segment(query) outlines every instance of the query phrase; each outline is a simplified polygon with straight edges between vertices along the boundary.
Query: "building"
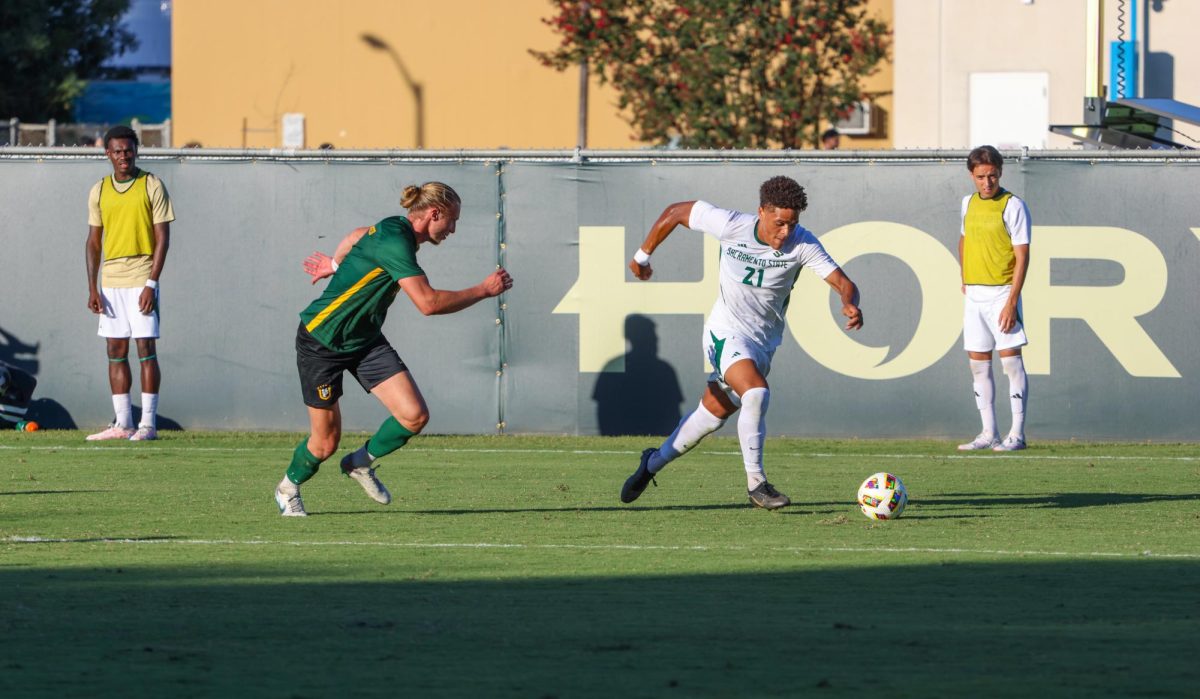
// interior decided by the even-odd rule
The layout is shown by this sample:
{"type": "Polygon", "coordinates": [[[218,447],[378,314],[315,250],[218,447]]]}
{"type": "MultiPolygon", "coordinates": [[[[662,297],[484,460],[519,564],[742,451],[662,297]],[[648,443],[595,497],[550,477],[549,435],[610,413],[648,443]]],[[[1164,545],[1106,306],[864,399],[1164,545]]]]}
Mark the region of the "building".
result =
{"type": "MultiPolygon", "coordinates": [[[[1069,138],[1048,133],[1050,124],[1082,124],[1087,68],[1088,7],[1094,0],[988,0],[982,3],[953,0],[895,0],[895,105],[893,146],[897,148],[965,148],[989,142],[1002,147],[1064,148],[1075,145],[1069,138]]],[[[1140,69],[1124,76],[1138,96],[1171,99],[1200,105],[1200,84],[1193,77],[1200,69],[1200,53],[1196,49],[1194,28],[1200,24],[1200,2],[1167,2],[1136,0],[1095,0],[1103,8],[1103,82],[1112,86],[1110,44],[1123,33],[1140,59],[1140,69]]],[[[1195,127],[1175,123],[1183,134],[1176,140],[1195,146],[1200,133],[1195,127]]]]}
{"type": "MultiPolygon", "coordinates": [[[[175,145],[197,142],[209,147],[279,147],[287,144],[314,148],[326,143],[336,148],[535,149],[575,147],[578,133],[578,74],[544,68],[528,51],[551,49],[559,40],[541,20],[555,9],[549,0],[446,0],[435,5],[407,0],[347,0],[334,4],[319,0],[180,0],[174,3],[172,120],[175,145]]],[[[615,92],[592,81],[589,93],[588,148],[634,148],[648,146],[633,139],[630,126],[617,113],[615,92]]],[[[865,86],[872,95],[879,137],[844,138],[842,147],[887,147],[891,72],[886,67],[865,86]]],[[[890,21],[891,0],[872,0],[880,16],[890,21]]]]}

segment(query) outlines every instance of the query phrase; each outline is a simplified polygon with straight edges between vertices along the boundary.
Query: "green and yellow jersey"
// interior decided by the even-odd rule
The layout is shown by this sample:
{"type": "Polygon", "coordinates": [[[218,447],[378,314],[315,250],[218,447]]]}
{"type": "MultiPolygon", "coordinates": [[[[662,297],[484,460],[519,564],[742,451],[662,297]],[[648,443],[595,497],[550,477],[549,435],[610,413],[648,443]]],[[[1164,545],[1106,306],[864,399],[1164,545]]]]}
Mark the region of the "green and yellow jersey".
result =
{"type": "Polygon", "coordinates": [[[324,292],[301,313],[300,317],[308,332],[323,345],[336,352],[353,352],[366,346],[380,335],[389,308],[399,290],[397,282],[401,279],[425,274],[416,261],[417,243],[410,222],[404,216],[394,216],[385,219],[368,229],[340,263],[324,292]]]}

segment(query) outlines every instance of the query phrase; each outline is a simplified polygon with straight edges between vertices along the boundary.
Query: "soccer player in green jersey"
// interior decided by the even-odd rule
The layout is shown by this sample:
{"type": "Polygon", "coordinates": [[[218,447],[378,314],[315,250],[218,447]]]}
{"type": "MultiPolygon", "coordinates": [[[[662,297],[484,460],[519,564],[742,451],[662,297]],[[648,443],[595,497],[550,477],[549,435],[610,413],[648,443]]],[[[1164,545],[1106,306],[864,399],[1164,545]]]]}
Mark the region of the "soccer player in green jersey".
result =
{"type": "Polygon", "coordinates": [[[511,289],[513,281],[502,267],[473,287],[456,291],[433,289],[415,257],[420,244],[439,245],[454,233],[461,210],[461,199],[453,189],[439,181],[405,187],[400,200],[408,215],[388,217],[371,227],[355,229],[339,243],[332,257],[318,252],[305,259],[304,268],[314,282],[333,275],[324,292],[302,312],[296,340],[297,362],[303,396],[310,418],[310,435],[297,446],[285,475],[275,490],[275,499],[283,516],[306,516],[298,487],[314,475],[322,462],[336,452],[341,435],[340,399],[343,371],[348,371],[389,410],[390,415],[365,444],[341,460],[341,472],[357,481],[374,501],[388,505],[391,495],[375,475],[374,461],[404,446],[410,438],[422,431],[429,419],[429,409],[412,375],[381,332],[388,308],[401,289],[424,315],[451,314],[511,289]]]}

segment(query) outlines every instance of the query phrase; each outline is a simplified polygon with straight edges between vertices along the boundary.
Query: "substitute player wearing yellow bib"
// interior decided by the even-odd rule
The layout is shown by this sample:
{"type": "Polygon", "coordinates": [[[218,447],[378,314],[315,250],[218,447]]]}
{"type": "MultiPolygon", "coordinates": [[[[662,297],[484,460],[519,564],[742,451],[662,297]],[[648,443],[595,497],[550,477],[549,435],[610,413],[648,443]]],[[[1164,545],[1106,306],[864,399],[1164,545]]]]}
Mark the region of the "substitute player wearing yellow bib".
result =
{"type": "Polygon", "coordinates": [[[703,201],[680,202],[667,207],[653,226],[629,267],[640,280],[651,278],[650,256],[676,226],[683,225],[716,238],[722,245],[719,267],[720,292],[707,321],[701,343],[713,370],[699,405],[658,448],[644,449],[638,468],[624,483],[620,497],[625,504],[635,501],[664,466],[695,447],[704,437],[720,428],[739,408],[738,430],[750,502],[756,506],[772,510],[790,504],[790,500],[766,480],[762,454],[770,392],[766,379],[775,351],[782,342],[786,312],[797,276],[806,266],[823,278],[839,295],[848,330],[863,326],[857,288],[826,252],[813,233],[798,225],[798,215],[808,207],[804,189],[790,178],[777,176],[762,183],[757,215],[722,209],[703,201]]]}
{"type": "Polygon", "coordinates": [[[156,340],[159,336],[159,282],[169,244],[169,224],[175,218],[171,201],[160,179],[135,166],[139,138],[130,127],[118,126],[107,131],[103,142],[114,172],[93,186],[89,195],[89,231],[85,248],[85,257],[89,288],[88,308],[100,317],[98,334],[106,339],[109,379],[115,416],[108,429],[88,436],[88,440],[129,439],[135,441],[156,439],[156,417],[161,375],[156,355],[156,340]],[[136,431],[133,426],[130,393],[132,378],[128,362],[129,338],[135,339],[141,364],[142,414],[136,431]]]}
{"type": "Polygon", "coordinates": [[[1028,381],[1021,353],[1027,341],[1022,322],[1021,292],[1028,268],[1031,224],[1028,208],[1022,200],[999,186],[1003,163],[1002,155],[993,146],[982,146],[971,151],[966,162],[977,192],[963,198],[959,250],[964,298],[964,348],[968,354],[977,406],[981,417],[982,431],[973,441],[957,446],[962,451],[989,449],[996,451],[1014,451],[1026,448],[1024,428],[1028,391],[1028,381]],[[994,388],[991,353],[997,351],[1009,383],[1012,426],[1007,436],[1000,441],[994,407],[994,388]]]}

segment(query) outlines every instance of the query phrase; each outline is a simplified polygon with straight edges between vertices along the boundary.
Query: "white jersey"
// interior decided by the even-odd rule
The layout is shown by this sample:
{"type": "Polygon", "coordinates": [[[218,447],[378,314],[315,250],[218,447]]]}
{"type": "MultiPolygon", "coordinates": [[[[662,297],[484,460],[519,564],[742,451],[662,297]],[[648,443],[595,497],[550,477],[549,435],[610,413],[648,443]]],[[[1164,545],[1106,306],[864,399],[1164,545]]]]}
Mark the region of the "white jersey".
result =
{"type": "Polygon", "coordinates": [[[703,201],[695,201],[687,226],[714,237],[721,243],[720,275],[720,293],[707,321],[707,329],[718,336],[741,335],[773,352],[782,341],[786,311],[797,276],[803,267],[810,268],[823,279],[839,268],[812,233],[799,225],[795,226],[780,250],[776,250],[761,241],[757,236],[758,216],[719,208],[703,201]]]}

